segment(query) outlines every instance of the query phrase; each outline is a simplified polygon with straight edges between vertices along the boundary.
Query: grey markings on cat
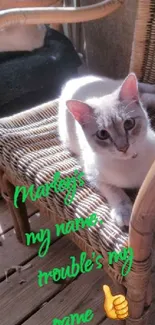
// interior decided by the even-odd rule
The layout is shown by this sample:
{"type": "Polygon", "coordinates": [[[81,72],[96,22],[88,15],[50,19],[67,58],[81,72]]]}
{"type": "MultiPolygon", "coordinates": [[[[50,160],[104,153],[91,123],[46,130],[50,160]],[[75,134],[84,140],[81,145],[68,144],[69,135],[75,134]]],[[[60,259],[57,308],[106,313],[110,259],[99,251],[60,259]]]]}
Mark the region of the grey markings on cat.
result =
{"type": "Polygon", "coordinates": [[[100,192],[108,201],[111,207],[111,217],[114,218],[119,226],[128,225],[132,209],[132,204],[129,198],[123,189],[128,188],[136,188],[140,187],[155,158],[155,134],[151,127],[146,108],[148,104],[155,105],[155,85],[138,84],[135,73],[130,73],[124,81],[120,80],[113,80],[106,78],[101,78],[94,76],[88,76],[71,80],[65,85],[60,99],[59,116],[59,133],[61,141],[74,153],[78,156],[86,176],[90,183],[97,188],[100,192]]]}

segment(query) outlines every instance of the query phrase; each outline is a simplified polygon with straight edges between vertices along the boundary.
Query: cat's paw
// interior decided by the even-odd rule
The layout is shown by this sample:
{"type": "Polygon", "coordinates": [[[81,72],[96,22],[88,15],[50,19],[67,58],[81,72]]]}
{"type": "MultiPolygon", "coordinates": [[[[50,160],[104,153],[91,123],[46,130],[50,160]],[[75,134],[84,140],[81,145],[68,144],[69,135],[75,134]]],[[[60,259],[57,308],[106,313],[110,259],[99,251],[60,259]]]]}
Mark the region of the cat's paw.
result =
{"type": "Polygon", "coordinates": [[[111,216],[113,220],[114,219],[119,227],[129,226],[130,217],[131,217],[132,208],[132,204],[128,202],[122,202],[122,203],[117,206],[118,207],[112,208],[111,212],[111,216]]]}

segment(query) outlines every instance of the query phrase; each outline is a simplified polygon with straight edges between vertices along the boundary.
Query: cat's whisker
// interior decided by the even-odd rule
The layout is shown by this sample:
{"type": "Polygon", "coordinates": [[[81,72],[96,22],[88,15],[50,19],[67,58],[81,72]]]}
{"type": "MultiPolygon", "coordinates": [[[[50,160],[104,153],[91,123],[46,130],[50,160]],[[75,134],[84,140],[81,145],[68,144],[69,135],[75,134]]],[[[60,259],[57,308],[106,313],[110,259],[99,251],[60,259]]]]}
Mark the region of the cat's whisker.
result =
{"type": "Polygon", "coordinates": [[[129,102],[127,106],[125,106],[124,110],[125,110],[132,104],[138,101],[136,100],[129,102]]]}
{"type": "Polygon", "coordinates": [[[128,112],[126,116],[127,116],[127,117],[131,115],[131,113],[133,113],[137,110],[133,110],[129,112],[128,112]]]}

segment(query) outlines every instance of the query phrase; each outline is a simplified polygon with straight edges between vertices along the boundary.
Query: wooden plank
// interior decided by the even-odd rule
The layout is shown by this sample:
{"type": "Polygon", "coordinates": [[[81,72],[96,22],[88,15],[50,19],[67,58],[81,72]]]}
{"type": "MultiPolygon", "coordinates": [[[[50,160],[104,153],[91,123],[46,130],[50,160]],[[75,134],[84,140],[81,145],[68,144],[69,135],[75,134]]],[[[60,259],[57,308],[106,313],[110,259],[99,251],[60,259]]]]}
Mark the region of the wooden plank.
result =
{"type": "MultiPolygon", "coordinates": [[[[6,232],[12,228],[13,228],[13,224],[11,215],[8,209],[6,202],[2,199],[0,201],[0,235],[6,232]]],[[[26,203],[27,211],[29,216],[35,213],[36,211],[36,206],[35,208],[31,201],[27,201],[26,203]]]]}
{"type": "Polygon", "coordinates": [[[105,317],[105,314],[103,308],[103,303],[104,297],[102,289],[102,284],[108,284],[112,287],[113,286],[112,282],[103,270],[96,270],[95,267],[92,271],[86,274],[82,274],[78,279],[70,284],[62,291],[58,294],[43,307],[32,316],[25,322],[21,325],[51,325],[54,318],[63,319],[61,318],[71,315],[69,314],[80,313],[78,314],[84,313],[88,309],[92,309],[94,316],[90,323],[93,325],[99,324],[105,317]]]}
{"type": "Polygon", "coordinates": [[[123,322],[121,321],[119,322],[118,320],[112,320],[108,318],[107,318],[98,325],[119,325],[120,322],[120,324],[121,325],[122,324],[123,325],[123,322]]]}
{"type": "MultiPolygon", "coordinates": [[[[28,260],[36,256],[37,251],[39,246],[38,245],[34,245],[30,247],[24,245],[18,242],[15,235],[14,230],[11,230],[6,233],[2,235],[1,234],[1,238],[2,246],[0,246],[0,279],[5,276],[4,275],[5,270],[9,268],[14,265],[19,265],[23,264],[28,260]]],[[[39,232],[40,228],[44,229],[47,228],[51,229],[51,235],[52,241],[56,241],[55,227],[52,226],[49,217],[41,216],[38,215],[40,214],[34,214],[30,219],[31,227],[33,232],[34,231],[39,232]]]]}
{"type": "Polygon", "coordinates": [[[44,286],[40,288],[37,283],[37,276],[38,270],[46,271],[50,271],[53,267],[61,267],[70,263],[69,255],[79,256],[80,251],[75,244],[74,244],[66,237],[59,240],[51,246],[49,251],[47,255],[43,258],[39,258],[38,256],[31,261],[33,267],[22,272],[22,276],[27,281],[21,285],[18,283],[19,277],[17,273],[15,273],[9,278],[10,282],[8,283],[4,282],[0,283],[0,325],[15,325],[19,323],[21,324],[24,319],[44,303],[51,297],[61,290],[63,286],[59,284],[53,283],[51,279],[49,284],[44,286]]]}
{"type": "Polygon", "coordinates": [[[148,325],[154,325],[155,313],[155,301],[154,301],[151,307],[150,314],[149,318],[148,325]]]}
{"type": "Polygon", "coordinates": [[[155,313],[155,264],[154,266],[155,260],[155,253],[153,256],[153,265],[154,265],[152,269],[151,279],[152,289],[152,305],[151,305],[149,318],[148,325],[154,325],[155,313]]]}

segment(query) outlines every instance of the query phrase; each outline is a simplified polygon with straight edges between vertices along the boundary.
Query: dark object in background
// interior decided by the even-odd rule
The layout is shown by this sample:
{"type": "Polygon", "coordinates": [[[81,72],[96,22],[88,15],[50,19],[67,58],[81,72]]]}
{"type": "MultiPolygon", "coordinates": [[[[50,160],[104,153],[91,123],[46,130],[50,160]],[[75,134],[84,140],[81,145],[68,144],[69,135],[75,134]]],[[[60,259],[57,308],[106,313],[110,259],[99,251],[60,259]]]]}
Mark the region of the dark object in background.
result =
{"type": "Polygon", "coordinates": [[[47,33],[45,39],[44,46],[31,52],[6,52],[0,53],[0,117],[9,116],[24,110],[31,108],[31,107],[56,98],[60,95],[61,89],[65,81],[77,75],[78,68],[81,64],[81,61],[70,40],[62,34],[54,30],[47,27],[47,33]]]}

